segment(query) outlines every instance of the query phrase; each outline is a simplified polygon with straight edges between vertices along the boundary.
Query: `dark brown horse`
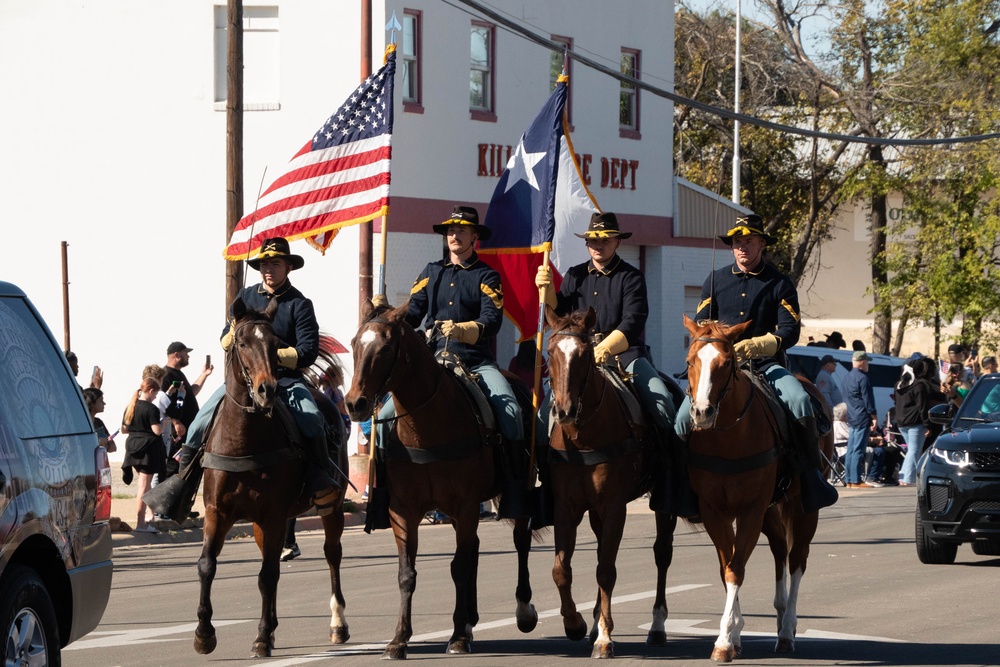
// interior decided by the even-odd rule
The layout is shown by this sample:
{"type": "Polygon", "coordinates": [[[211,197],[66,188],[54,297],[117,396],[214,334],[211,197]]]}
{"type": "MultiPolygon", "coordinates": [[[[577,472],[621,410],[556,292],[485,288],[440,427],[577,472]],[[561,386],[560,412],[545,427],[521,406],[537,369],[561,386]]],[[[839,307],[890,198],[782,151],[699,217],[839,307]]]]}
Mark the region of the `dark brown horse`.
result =
{"type": "MultiPolygon", "coordinates": [[[[262,599],[262,613],[252,651],[255,657],[270,657],[274,644],[274,633],[277,626],[276,597],[286,520],[310,508],[311,497],[304,487],[304,463],[277,413],[277,341],[270,324],[278,302],[273,300],[264,313],[247,310],[239,298],[233,305],[235,339],[226,356],[225,394],[205,443],[203,495],[206,509],[203,550],[198,565],[201,588],[194,645],[197,653],[212,653],[217,642],[212,620],[211,587],[217,570],[217,560],[229,531],[238,520],[252,520],[255,540],[263,557],[257,583],[262,599]]],[[[343,492],[334,503],[333,512],[321,518],[325,533],[324,553],[331,571],[331,642],[344,643],[349,637],[339,571],[342,557],[341,541],[344,525],[343,492]]],[[[323,413],[333,417],[332,426],[343,430],[343,424],[331,402],[318,392],[312,392],[323,413]]],[[[341,447],[339,469],[347,470],[347,447],[341,447]]]]}
{"type": "MultiPolygon", "coordinates": [[[[400,611],[395,634],[382,655],[386,659],[404,659],[407,655],[407,643],[412,635],[411,604],[416,582],[416,559],[418,548],[418,527],[426,512],[437,508],[452,518],[456,537],[456,551],[450,567],[456,593],[453,617],[454,629],[446,650],[450,653],[469,653],[474,629],[479,619],[477,597],[479,503],[498,495],[501,481],[495,467],[495,447],[487,445],[474,408],[457,378],[438,364],[422,337],[405,322],[408,303],[393,310],[374,308],[369,301],[362,308],[362,323],[352,342],[354,357],[354,380],[345,400],[354,420],[369,419],[379,397],[391,391],[397,412],[395,430],[403,451],[395,451],[387,442],[386,466],[389,488],[389,514],[399,556],[400,611]]],[[[514,521],[514,543],[518,554],[517,617],[521,632],[531,632],[538,619],[532,604],[527,565],[531,536],[527,518],[514,521]]]]}
{"type": "MultiPolygon", "coordinates": [[[[586,511],[597,542],[597,571],[598,594],[594,614],[592,658],[613,658],[611,599],[617,576],[616,559],[625,526],[627,504],[651,488],[659,468],[654,463],[654,447],[669,447],[672,433],[666,434],[667,442],[660,443],[645,419],[632,416],[613,382],[602,373],[595,361],[590,335],[596,316],[593,308],[560,319],[548,308],[547,319],[552,331],[548,345],[552,418],[558,423],[551,434],[549,464],[555,502],[555,562],[552,575],[560,595],[564,629],[570,640],[583,639],[588,628],[572,597],[572,557],[576,546],[577,529],[586,511]]],[[[664,626],[668,613],[665,594],[667,571],[672,559],[675,516],[656,512],[656,538],[653,547],[657,576],[652,622],[646,643],[659,646],[667,641],[664,626]]]]}
{"type": "Polygon", "coordinates": [[[705,528],[716,547],[727,598],[718,636],[711,658],[726,663],[741,655],[741,633],[744,623],[739,597],[747,563],[762,531],[768,539],[775,562],[777,627],[776,652],[794,652],[799,586],[806,569],[810,543],[817,529],[818,512],[803,512],[799,477],[788,458],[781,454],[777,424],[761,391],[755,387],[747,374],[738,369],[734,346],[751,322],[728,327],[713,323],[698,325],[685,315],[684,322],[692,337],[687,360],[693,429],[688,442],[690,453],[689,474],[692,487],[699,499],[699,509],[705,528]]]}

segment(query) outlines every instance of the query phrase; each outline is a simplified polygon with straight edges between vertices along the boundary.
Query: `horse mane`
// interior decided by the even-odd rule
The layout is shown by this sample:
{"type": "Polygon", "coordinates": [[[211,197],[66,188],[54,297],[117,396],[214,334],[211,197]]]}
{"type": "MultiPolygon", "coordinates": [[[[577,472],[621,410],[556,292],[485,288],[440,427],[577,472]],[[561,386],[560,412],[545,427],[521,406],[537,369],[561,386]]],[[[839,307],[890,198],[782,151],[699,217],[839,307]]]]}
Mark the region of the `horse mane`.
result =
{"type": "Polygon", "coordinates": [[[328,333],[321,331],[319,338],[319,351],[315,362],[302,371],[312,386],[318,388],[321,381],[327,382],[331,388],[343,388],[345,376],[344,367],[335,350],[342,347],[336,339],[328,333]]]}

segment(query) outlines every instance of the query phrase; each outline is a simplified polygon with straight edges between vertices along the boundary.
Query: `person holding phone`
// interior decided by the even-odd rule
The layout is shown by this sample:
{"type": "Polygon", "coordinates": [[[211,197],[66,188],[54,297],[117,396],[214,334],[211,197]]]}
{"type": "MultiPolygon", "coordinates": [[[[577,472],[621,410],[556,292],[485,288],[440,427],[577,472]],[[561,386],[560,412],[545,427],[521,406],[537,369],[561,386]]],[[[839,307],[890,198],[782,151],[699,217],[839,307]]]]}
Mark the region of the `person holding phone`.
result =
{"type": "Polygon", "coordinates": [[[171,419],[173,435],[169,448],[165,479],[178,471],[178,465],[175,458],[187,438],[187,431],[199,411],[199,404],[197,397],[204,383],[214,370],[210,362],[210,356],[206,356],[206,363],[195,381],[190,384],[182,369],[189,365],[191,348],[179,341],[174,341],[167,347],[167,358],[162,383],[165,389],[169,387],[170,404],[165,414],[171,419]]]}

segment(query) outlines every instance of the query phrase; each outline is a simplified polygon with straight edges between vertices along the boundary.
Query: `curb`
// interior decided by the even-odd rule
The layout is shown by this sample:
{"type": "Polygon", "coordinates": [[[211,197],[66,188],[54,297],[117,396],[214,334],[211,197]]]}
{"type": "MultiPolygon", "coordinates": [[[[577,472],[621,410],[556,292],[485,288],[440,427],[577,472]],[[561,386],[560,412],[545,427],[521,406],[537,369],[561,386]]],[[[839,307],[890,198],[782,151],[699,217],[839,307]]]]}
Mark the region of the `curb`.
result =
{"type": "MultiPolygon", "coordinates": [[[[158,520],[150,523],[159,529],[159,533],[135,533],[130,526],[116,517],[112,517],[110,522],[112,529],[113,549],[152,544],[170,544],[201,543],[204,538],[203,530],[204,518],[189,519],[180,525],[171,520],[158,520]]],[[[319,516],[313,514],[296,518],[296,532],[305,531],[322,530],[322,522],[319,516]]],[[[253,537],[253,524],[249,522],[238,522],[226,535],[227,540],[253,537]]],[[[363,525],[365,515],[361,512],[344,512],[345,527],[363,525]]]]}

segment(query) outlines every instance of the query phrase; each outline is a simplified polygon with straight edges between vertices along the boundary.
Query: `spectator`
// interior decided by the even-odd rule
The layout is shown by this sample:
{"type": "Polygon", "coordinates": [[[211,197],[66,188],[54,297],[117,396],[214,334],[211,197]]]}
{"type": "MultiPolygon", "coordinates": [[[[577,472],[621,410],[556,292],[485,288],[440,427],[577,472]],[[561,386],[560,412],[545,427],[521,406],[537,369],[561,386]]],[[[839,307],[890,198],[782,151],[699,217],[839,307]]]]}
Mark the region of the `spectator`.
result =
{"type": "Polygon", "coordinates": [[[162,384],[170,393],[170,404],[166,412],[171,421],[172,435],[168,444],[168,461],[164,479],[177,472],[178,465],[175,459],[186,440],[187,430],[200,410],[197,396],[205,381],[214,369],[206,357],[206,364],[193,384],[189,382],[182,369],[189,365],[189,355],[193,348],[189,348],[178,340],[170,344],[167,349],[167,357],[162,384]]]}
{"type": "Polygon", "coordinates": [[[843,391],[847,408],[847,423],[849,427],[849,436],[845,462],[845,480],[847,488],[868,488],[875,485],[865,482],[862,478],[864,474],[865,452],[868,443],[870,431],[873,425],[877,427],[877,415],[872,387],[867,375],[870,358],[866,351],[854,351],[852,358],[853,367],[845,380],[843,391]]]}
{"type": "Polygon", "coordinates": [[[897,469],[901,467],[904,455],[901,445],[903,441],[897,424],[895,407],[891,407],[887,412],[882,433],[885,452],[885,459],[882,479],[883,485],[898,486],[897,469]]]}
{"type": "Polygon", "coordinates": [[[941,392],[945,395],[946,399],[954,404],[956,408],[961,405],[964,398],[968,393],[974,380],[968,379],[968,368],[957,363],[951,363],[945,378],[941,384],[941,392]]]}
{"type": "Polygon", "coordinates": [[[876,420],[870,425],[868,443],[864,452],[864,461],[867,466],[866,480],[868,486],[879,488],[886,486],[883,479],[887,472],[888,453],[884,436],[876,420]]]}
{"type": "MultiPolygon", "coordinates": [[[[536,356],[536,344],[534,338],[519,343],[517,352],[510,360],[508,370],[518,376],[527,386],[532,391],[534,387],[534,371],[536,356]]],[[[548,378],[549,373],[547,363],[543,355],[541,361],[541,379],[548,378]]],[[[544,393],[543,389],[539,387],[540,392],[544,393]]],[[[539,405],[541,396],[539,394],[539,405]]]]}
{"type": "Polygon", "coordinates": [[[832,334],[826,335],[825,346],[834,349],[846,348],[846,343],[840,331],[833,331],[832,334]]]}
{"type": "Polygon", "coordinates": [[[975,380],[978,373],[978,360],[976,356],[972,355],[964,345],[956,343],[949,345],[948,351],[949,371],[958,375],[961,383],[968,383],[969,387],[975,380]]]}
{"type": "Polygon", "coordinates": [[[86,404],[101,445],[110,453],[116,452],[116,446],[109,432],[104,423],[97,415],[105,410],[105,401],[101,390],[93,387],[89,387],[82,390],[86,404]]]}
{"type": "Polygon", "coordinates": [[[146,522],[146,506],[142,499],[145,493],[150,490],[153,476],[162,473],[165,463],[165,454],[162,441],[159,411],[152,402],[160,388],[159,383],[154,378],[144,378],[126,410],[120,430],[128,435],[123,466],[123,481],[127,484],[131,484],[133,469],[139,473],[139,483],[137,491],[137,517],[135,531],[155,533],[159,530],[146,522]]]}
{"type": "Polygon", "coordinates": [[[831,408],[843,402],[842,393],[838,382],[834,374],[837,366],[837,362],[832,355],[825,355],[820,361],[821,368],[816,377],[816,387],[827,401],[827,405],[831,408]]]}
{"type": "Polygon", "coordinates": [[[933,403],[942,401],[946,398],[937,388],[934,382],[938,366],[929,358],[920,358],[904,366],[904,372],[895,387],[895,415],[900,434],[908,449],[900,470],[899,486],[913,486],[915,482],[917,460],[922,452],[931,424],[928,417],[928,409],[933,403]]]}
{"type": "Polygon", "coordinates": [[[986,356],[982,358],[981,367],[981,375],[990,374],[998,372],[998,364],[995,356],[986,356]]]}
{"type": "MultiPolygon", "coordinates": [[[[101,389],[103,382],[103,372],[101,368],[95,365],[92,374],[89,385],[90,388],[94,388],[101,389]]],[[[77,355],[68,349],[64,354],[69,365],[75,378],[79,373],[79,364],[77,355]]]]}
{"type": "Polygon", "coordinates": [[[853,351],[862,351],[862,352],[866,351],[865,345],[861,340],[855,339],[852,343],[852,347],[853,351]]]}

